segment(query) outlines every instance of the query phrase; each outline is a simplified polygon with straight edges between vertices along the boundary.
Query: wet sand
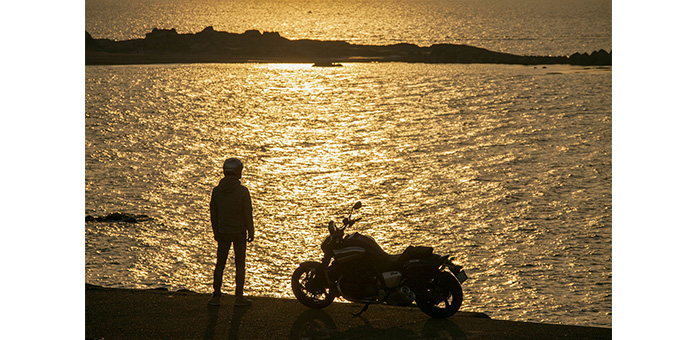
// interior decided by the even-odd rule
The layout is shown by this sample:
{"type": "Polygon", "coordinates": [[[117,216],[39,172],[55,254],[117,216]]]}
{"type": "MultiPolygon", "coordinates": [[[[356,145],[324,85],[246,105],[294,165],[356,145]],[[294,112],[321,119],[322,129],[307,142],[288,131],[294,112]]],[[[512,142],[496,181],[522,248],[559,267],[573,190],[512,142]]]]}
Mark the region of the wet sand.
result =
{"type": "Polygon", "coordinates": [[[424,314],[416,307],[371,306],[361,316],[353,317],[363,305],[336,302],[323,310],[313,310],[301,305],[297,300],[260,297],[250,297],[253,303],[251,307],[233,307],[234,296],[223,295],[220,307],[207,306],[208,295],[190,292],[170,292],[166,290],[138,290],[105,288],[87,285],[85,292],[85,338],[91,339],[349,339],[611,339],[612,328],[571,326],[496,320],[489,319],[485,314],[461,312],[445,320],[433,319],[424,314]]]}

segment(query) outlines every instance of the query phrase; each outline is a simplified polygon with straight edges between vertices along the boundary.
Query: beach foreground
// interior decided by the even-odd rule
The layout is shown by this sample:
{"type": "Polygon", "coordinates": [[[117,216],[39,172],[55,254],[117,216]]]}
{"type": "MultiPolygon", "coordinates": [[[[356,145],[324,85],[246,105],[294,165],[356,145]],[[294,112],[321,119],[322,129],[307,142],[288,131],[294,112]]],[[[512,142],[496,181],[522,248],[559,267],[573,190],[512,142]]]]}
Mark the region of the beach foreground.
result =
{"type": "Polygon", "coordinates": [[[409,308],[374,305],[360,316],[353,317],[363,305],[335,303],[322,310],[313,310],[305,307],[295,300],[252,296],[253,305],[249,307],[233,307],[234,296],[223,295],[220,307],[207,306],[208,295],[190,292],[172,292],[165,290],[146,290],[116,289],[87,285],[85,292],[85,335],[87,339],[345,339],[588,339],[611,339],[612,328],[585,327],[495,320],[488,318],[485,314],[461,312],[445,320],[433,319],[424,314],[417,307],[409,308]]]}

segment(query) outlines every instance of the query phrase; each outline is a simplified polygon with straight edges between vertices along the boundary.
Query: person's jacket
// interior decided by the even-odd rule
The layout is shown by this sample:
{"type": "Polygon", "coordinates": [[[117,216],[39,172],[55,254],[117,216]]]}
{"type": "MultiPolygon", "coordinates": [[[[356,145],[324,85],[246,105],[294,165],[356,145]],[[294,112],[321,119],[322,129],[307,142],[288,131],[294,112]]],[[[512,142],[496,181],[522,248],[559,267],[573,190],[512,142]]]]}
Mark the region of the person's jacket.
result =
{"type": "Polygon", "coordinates": [[[254,230],[251,199],[248,189],[240,183],[239,179],[229,176],[220,180],[219,184],[213,189],[210,204],[210,214],[212,227],[215,234],[221,233],[224,234],[238,233],[248,231],[248,235],[253,236],[254,230]]]}

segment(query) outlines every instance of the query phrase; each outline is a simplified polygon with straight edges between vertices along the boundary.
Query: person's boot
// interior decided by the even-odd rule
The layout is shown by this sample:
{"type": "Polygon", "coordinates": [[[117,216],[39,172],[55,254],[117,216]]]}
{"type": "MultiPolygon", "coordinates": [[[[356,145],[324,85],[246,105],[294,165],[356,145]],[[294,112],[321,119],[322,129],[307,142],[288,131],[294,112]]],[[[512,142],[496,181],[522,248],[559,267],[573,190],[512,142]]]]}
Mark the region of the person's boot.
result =
{"type": "Polygon", "coordinates": [[[237,296],[235,299],[235,306],[249,306],[252,304],[251,300],[250,300],[246,298],[242,295],[243,296],[237,296]]]}
{"type": "Polygon", "coordinates": [[[213,295],[208,302],[208,305],[215,306],[219,306],[220,304],[220,299],[221,295],[219,295],[213,294],[213,295]]]}

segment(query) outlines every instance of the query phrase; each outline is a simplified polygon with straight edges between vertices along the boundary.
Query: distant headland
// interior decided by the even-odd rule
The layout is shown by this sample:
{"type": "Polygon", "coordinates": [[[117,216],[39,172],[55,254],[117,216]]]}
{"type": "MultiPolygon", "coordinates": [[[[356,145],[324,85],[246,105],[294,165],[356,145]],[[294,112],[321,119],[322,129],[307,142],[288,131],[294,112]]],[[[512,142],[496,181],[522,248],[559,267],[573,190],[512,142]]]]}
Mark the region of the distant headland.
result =
{"type": "Polygon", "coordinates": [[[320,64],[342,62],[403,62],[426,63],[483,63],[527,65],[558,64],[604,66],[611,65],[611,53],[601,50],[583,54],[575,53],[569,56],[525,56],[492,51],[485,49],[466,45],[440,44],[424,47],[406,43],[387,45],[354,45],[344,41],[328,41],[303,39],[291,40],[283,37],[277,32],[261,32],[257,30],[249,30],[241,34],[217,31],[211,25],[200,32],[193,34],[178,34],[175,29],[154,29],[142,39],[115,41],[107,39],[94,39],[87,31],[85,45],[85,65],[149,64],[162,63],[226,63],[251,62],[316,63],[320,64]]]}

